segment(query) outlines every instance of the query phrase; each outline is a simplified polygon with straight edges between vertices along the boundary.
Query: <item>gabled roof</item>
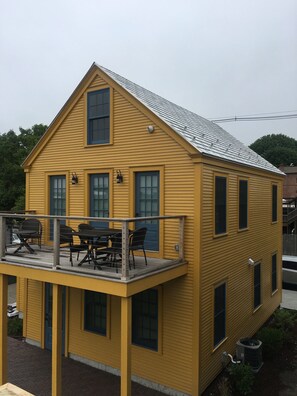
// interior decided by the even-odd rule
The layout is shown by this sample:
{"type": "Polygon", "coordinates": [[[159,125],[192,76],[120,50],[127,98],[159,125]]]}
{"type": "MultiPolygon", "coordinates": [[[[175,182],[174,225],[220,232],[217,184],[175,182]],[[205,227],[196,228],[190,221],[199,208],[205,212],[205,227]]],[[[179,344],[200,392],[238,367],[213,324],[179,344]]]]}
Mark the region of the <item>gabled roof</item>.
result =
{"type": "Polygon", "coordinates": [[[192,147],[204,156],[207,156],[272,172],[283,176],[283,172],[275,167],[216,124],[182,107],[175,104],[119,75],[100,65],[93,63],[88,71],[63,107],[52,122],[46,132],[25,160],[22,167],[29,166],[51,138],[55,132],[56,127],[75,101],[85,88],[85,84],[90,83],[90,79],[96,70],[102,71],[108,78],[128,93],[170,127],[170,129],[183,139],[186,145],[191,144],[187,147],[192,147]]]}
{"type": "Polygon", "coordinates": [[[262,169],[279,174],[283,174],[282,172],[267,161],[216,124],[186,109],[171,102],[148,90],[107,69],[104,67],[96,64],[96,66],[148,108],[202,154],[253,167],[262,169]]]}

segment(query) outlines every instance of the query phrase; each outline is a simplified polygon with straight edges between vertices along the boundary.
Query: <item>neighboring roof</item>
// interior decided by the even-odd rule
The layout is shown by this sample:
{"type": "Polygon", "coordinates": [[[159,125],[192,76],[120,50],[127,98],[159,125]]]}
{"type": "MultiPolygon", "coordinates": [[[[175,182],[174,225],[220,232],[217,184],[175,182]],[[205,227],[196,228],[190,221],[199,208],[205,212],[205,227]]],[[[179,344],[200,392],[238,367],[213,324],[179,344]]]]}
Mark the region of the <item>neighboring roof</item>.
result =
{"type": "Polygon", "coordinates": [[[95,64],[96,66],[148,108],[202,154],[249,166],[266,170],[275,173],[283,175],[283,172],[275,167],[216,124],[159,96],[148,90],[107,69],[102,66],[95,64]]]}
{"type": "Polygon", "coordinates": [[[289,166],[280,166],[280,170],[284,172],[286,174],[297,174],[297,166],[292,166],[293,165],[289,166]]]}

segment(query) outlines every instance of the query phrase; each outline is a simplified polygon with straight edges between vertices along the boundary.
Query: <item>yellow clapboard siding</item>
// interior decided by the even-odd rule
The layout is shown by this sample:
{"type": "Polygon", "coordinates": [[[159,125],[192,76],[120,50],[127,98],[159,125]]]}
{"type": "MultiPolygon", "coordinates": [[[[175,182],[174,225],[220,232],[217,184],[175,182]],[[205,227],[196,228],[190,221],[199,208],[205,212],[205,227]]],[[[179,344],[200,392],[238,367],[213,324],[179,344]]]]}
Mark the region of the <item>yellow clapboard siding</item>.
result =
{"type": "Polygon", "coordinates": [[[28,295],[26,311],[27,327],[27,338],[41,343],[41,332],[42,302],[42,283],[37,281],[28,280],[28,295]]]}
{"type": "MultiPolygon", "coordinates": [[[[201,337],[200,341],[201,351],[201,386],[203,390],[221,369],[221,358],[223,350],[234,355],[236,341],[240,338],[253,335],[280,303],[280,292],[271,296],[271,254],[277,250],[281,261],[281,242],[279,238],[281,223],[271,225],[271,178],[257,177],[249,178],[248,184],[249,196],[249,230],[238,232],[238,178],[243,176],[236,172],[227,172],[228,184],[228,216],[227,229],[228,235],[214,238],[213,231],[213,190],[215,169],[205,167],[203,179],[203,201],[202,246],[201,279],[201,337]],[[213,352],[213,288],[215,284],[227,280],[227,339],[217,350],[213,352]],[[262,300],[263,304],[257,312],[253,313],[253,268],[248,266],[247,261],[249,257],[261,261],[262,293],[262,300]]],[[[281,183],[279,182],[279,191],[281,191],[281,183]]],[[[278,218],[281,219],[281,211],[278,218]]]]}

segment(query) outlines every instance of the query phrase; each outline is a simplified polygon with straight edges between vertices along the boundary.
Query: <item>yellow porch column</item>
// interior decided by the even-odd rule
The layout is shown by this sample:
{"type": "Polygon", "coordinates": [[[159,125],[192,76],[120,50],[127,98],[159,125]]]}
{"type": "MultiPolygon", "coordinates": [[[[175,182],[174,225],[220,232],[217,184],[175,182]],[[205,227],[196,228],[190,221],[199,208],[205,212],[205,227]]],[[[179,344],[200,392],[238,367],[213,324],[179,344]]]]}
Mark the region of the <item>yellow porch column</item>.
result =
{"type": "Polygon", "coordinates": [[[62,356],[62,286],[53,284],[53,291],[52,328],[52,396],[60,396],[62,393],[62,372],[61,368],[62,356]]]}
{"type": "Polygon", "coordinates": [[[8,280],[8,276],[6,275],[0,274],[0,308],[1,312],[0,317],[0,385],[7,383],[7,369],[8,365],[7,348],[7,310],[8,280]]]}
{"type": "Polygon", "coordinates": [[[131,297],[122,297],[121,300],[121,396],[131,396],[131,297]]]}

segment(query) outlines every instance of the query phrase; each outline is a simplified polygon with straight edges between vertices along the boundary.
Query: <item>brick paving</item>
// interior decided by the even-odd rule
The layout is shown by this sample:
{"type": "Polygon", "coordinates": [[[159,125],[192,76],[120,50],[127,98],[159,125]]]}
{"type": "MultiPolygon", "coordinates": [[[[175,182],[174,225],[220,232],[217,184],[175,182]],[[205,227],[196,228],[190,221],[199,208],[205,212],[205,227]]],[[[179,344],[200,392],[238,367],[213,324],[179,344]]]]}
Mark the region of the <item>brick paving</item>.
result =
{"type": "MultiPolygon", "coordinates": [[[[51,396],[51,352],[28,344],[19,340],[8,337],[8,381],[37,396],[51,396]]],[[[81,363],[68,358],[62,357],[62,396],[116,396],[120,395],[120,377],[110,374],[81,363]]],[[[136,383],[132,382],[132,396],[164,396],[164,394],[150,389],[136,383]]]]}

